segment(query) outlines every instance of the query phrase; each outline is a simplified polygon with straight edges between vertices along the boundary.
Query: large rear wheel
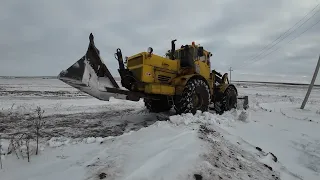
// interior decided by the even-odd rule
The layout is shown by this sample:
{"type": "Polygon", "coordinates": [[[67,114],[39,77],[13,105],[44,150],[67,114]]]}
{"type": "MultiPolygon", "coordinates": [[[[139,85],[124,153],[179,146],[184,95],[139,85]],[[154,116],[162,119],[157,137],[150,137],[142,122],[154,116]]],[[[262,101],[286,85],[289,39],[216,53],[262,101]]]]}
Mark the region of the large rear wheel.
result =
{"type": "Polygon", "coordinates": [[[186,85],[183,92],[181,96],[177,96],[175,99],[175,109],[178,115],[179,114],[186,113],[190,113],[194,114],[199,110],[203,112],[208,110],[209,105],[210,101],[210,93],[209,88],[207,84],[204,80],[200,79],[190,79],[186,85]]]}

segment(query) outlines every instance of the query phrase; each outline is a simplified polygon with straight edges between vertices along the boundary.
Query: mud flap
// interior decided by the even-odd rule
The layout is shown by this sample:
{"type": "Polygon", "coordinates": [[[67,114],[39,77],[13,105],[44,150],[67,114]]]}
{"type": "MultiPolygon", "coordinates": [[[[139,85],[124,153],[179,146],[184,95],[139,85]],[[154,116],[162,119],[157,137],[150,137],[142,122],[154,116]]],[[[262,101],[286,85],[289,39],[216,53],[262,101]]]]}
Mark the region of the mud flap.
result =
{"type": "Polygon", "coordinates": [[[108,101],[111,96],[118,99],[126,99],[126,95],[123,94],[121,89],[100,57],[99,50],[95,47],[94,42],[94,38],[91,32],[89,38],[90,42],[89,43],[88,49],[85,55],[75,63],[67,69],[60,72],[58,79],[69,85],[78,89],[81,91],[86,93],[98,99],[108,101]],[[117,93],[116,89],[119,89],[119,93],[117,93]],[[109,88],[112,92],[108,91],[109,88]]]}

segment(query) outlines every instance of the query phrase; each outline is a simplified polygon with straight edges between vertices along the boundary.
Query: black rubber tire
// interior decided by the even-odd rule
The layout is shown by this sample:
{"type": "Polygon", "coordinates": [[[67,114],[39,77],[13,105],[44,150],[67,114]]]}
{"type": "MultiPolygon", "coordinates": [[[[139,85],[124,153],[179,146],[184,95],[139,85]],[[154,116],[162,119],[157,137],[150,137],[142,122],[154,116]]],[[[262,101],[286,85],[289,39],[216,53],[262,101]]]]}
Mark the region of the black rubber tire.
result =
{"type": "Polygon", "coordinates": [[[154,112],[156,113],[168,111],[172,108],[172,105],[170,105],[167,98],[166,97],[162,97],[158,99],[144,99],[144,102],[145,106],[149,111],[150,112],[154,112]]]}
{"type": "Polygon", "coordinates": [[[226,111],[233,110],[231,109],[236,109],[237,107],[237,93],[234,87],[230,86],[229,86],[226,90],[224,94],[224,97],[222,102],[223,110],[226,111]]]}
{"type": "Polygon", "coordinates": [[[203,112],[208,111],[209,106],[210,102],[210,93],[209,88],[207,84],[204,80],[194,78],[196,79],[190,79],[187,83],[181,96],[179,96],[175,97],[175,109],[177,114],[187,113],[191,113],[194,114],[199,110],[203,112]]]}

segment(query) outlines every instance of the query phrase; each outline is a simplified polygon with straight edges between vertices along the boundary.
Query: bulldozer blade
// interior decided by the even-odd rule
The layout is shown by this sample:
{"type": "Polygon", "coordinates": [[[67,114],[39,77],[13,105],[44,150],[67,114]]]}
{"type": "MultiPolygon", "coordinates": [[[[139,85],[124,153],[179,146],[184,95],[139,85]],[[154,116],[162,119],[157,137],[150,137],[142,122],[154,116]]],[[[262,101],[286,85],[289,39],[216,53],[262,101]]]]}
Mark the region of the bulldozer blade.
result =
{"type": "Polygon", "coordinates": [[[238,103],[237,107],[241,108],[239,109],[245,109],[246,111],[249,107],[249,101],[248,96],[239,96],[238,99],[238,103]]]}
{"type": "Polygon", "coordinates": [[[122,91],[119,86],[102,60],[99,54],[99,50],[95,47],[93,34],[91,33],[89,37],[90,42],[87,50],[86,54],[71,66],[67,69],[60,72],[58,79],[69,85],[78,89],[81,91],[86,93],[98,99],[108,101],[111,96],[120,99],[126,99],[125,92],[122,91]]]}

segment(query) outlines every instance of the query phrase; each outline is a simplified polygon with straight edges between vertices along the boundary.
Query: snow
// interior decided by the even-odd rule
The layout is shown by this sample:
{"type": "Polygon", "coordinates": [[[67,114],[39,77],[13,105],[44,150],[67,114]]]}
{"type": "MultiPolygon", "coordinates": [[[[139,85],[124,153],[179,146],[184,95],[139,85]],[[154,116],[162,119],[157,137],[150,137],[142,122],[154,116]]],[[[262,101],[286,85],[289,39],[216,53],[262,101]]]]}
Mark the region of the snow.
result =
{"type": "Polygon", "coordinates": [[[59,147],[63,145],[68,145],[70,141],[70,139],[63,137],[52,137],[47,143],[49,147],[59,147]]]}
{"type": "Polygon", "coordinates": [[[294,91],[291,90],[287,91],[287,87],[275,88],[254,93],[250,93],[253,88],[249,91],[245,91],[250,95],[251,108],[250,113],[250,123],[245,123],[238,122],[234,123],[234,127],[226,127],[225,130],[234,135],[239,137],[249,143],[258,146],[264,150],[274,153],[287,171],[282,173],[283,175],[282,179],[319,179],[320,173],[320,150],[320,138],[319,127],[320,116],[316,114],[316,111],[319,107],[320,103],[319,92],[319,88],[315,88],[310,97],[309,102],[304,110],[299,109],[306,91],[307,87],[301,88],[297,87],[293,87],[294,91]]]}
{"type": "Polygon", "coordinates": [[[110,101],[100,101],[78,91],[55,79],[30,78],[26,79],[18,79],[0,79],[0,132],[4,138],[1,142],[3,167],[0,171],[0,179],[12,180],[21,179],[99,179],[100,175],[108,179],[194,179],[196,175],[205,179],[276,179],[293,180],[297,179],[314,180],[320,179],[320,107],[320,88],[315,86],[304,110],[299,109],[307,90],[308,86],[275,85],[260,83],[246,83],[236,84],[240,95],[248,95],[250,106],[248,110],[233,110],[219,116],[213,112],[198,112],[194,115],[190,114],[175,115],[171,112],[155,114],[146,111],[142,101],[134,102],[111,98],[110,101]],[[28,131],[28,126],[24,124],[37,106],[45,110],[44,117],[45,125],[41,132],[40,147],[39,155],[35,155],[35,141],[30,141],[31,156],[29,163],[26,159],[26,146],[22,145],[18,150],[19,160],[14,153],[7,154],[10,146],[10,134],[28,131]]]}
{"type": "Polygon", "coordinates": [[[105,91],[105,87],[114,88],[114,87],[109,78],[105,77],[98,77],[94,70],[89,63],[89,62],[86,58],[84,61],[85,68],[84,66],[84,73],[81,81],[91,88],[92,91],[95,91],[92,93],[98,93],[98,95],[100,91],[105,91]],[[98,92],[95,92],[96,91],[98,92]]]}
{"type": "Polygon", "coordinates": [[[114,88],[114,87],[109,78],[110,77],[98,77],[95,71],[91,66],[89,60],[85,58],[83,61],[84,65],[84,70],[83,75],[81,80],[65,77],[59,77],[62,79],[68,84],[75,87],[88,94],[101,100],[103,100],[107,101],[112,97],[114,97],[118,99],[126,99],[126,95],[107,92],[106,88],[114,88]]]}
{"type": "Polygon", "coordinates": [[[102,143],[95,143],[96,139],[91,137],[87,138],[85,143],[78,143],[72,146],[65,140],[53,139],[49,140],[49,147],[60,147],[63,143],[65,146],[61,148],[50,149],[41,156],[34,156],[30,159],[32,163],[27,165],[20,160],[16,160],[14,156],[10,157],[4,161],[4,168],[1,175],[4,179],[47,179],[90,179],[98,176],[100,172],[104,172],[108,174],[109,179],[117,178],[122,179],[175,179],[180,175],[186,174],[201,153],[205,151],[205,143],[200,140],[197,136],[197,132],[182,128],[178,128],[166,122],[158,122],[153,125],[135,132],[130,133],[102,141],[102,143]],[[11,169],[21,167],[21,172],[12,174],[11,169]]]}
{"type": "Polygon", "coordinates": [[[96,89],[98,90],[99,89],[98,86],[99,85],[98,82],[98,77],[94,71],[94,70],[89,63],[89,62],[86,58],[84,61],[85,68],[84,66],[84,74],[83,72],[82,82],[86,84],[86,85],[96,89]]]}

